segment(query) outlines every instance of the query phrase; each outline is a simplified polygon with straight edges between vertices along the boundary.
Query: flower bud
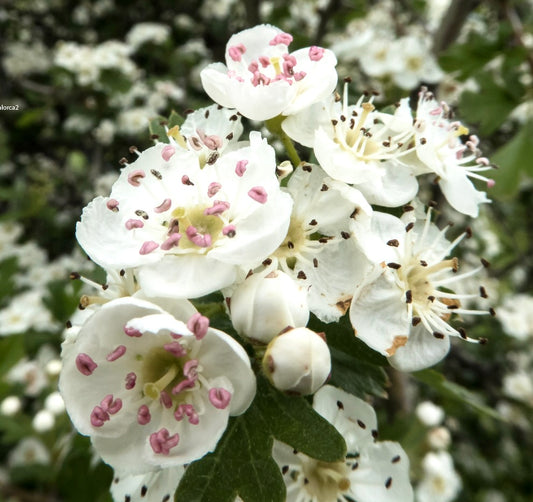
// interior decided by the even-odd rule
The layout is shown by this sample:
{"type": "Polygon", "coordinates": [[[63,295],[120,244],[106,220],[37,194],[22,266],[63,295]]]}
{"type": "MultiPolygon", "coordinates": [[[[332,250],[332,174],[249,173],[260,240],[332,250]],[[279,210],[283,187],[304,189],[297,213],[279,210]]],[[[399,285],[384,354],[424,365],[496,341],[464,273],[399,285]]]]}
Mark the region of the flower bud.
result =
{"type": "Polygon", "coordinates": [[[451,436],[450,432],[447,428],[443,426],[438,426],[440,427],[435,427],[430,430],[427,435],[427,440],[431,448],[437,450],[442,450],[446,449],[450,446],[451,442],[451,436]]]}
{"type": "Polygon", "coordinates": [[[324,384],[330,374],[331,366],[330,352],[322,334],[318,334],[308,328],[300,327],[284,332],[273,339],[269,344],[263,360],[263,370],[273,385],[280,390],[305,395],[314,393],[324,384]]]}
{"type": "Polygon", "coordinates": [[[250,275],[236,290],[231,299],[231,318],[234,327],[239,334],[266,344],[288,326],[293,327],[302,327],[306,325],[309,317],[309,311],[307,303],[307,289],[296,284],[286,273],[279,271],[273,271],[267,275],[257,274],[250,275]]]}

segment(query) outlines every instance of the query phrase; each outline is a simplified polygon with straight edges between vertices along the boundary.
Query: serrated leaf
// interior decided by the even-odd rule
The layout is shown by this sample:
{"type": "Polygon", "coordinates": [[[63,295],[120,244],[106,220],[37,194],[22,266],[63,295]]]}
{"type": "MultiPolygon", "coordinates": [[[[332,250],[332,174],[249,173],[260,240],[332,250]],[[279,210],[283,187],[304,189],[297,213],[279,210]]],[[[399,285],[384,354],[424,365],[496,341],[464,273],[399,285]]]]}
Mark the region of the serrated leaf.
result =
{"type": "Polygon", "coordinates": [[[343,458],[346,453],[346,446],[343,438],[333,426],[314,411],[311,405],[302,397],[288,396],[274,389],[263,377],[258,377],[258,393],[260,397],[257,401],[257,405],[273,436],[277,439],[291,446],[304,454],[325,462],[334,462],[343,458]]]}
{"type": "Polygon", "coordinates": [[[500,198],[511,198],[517,193],[520,183],[524,176],[533,177],[533,166],[530,161],[533,157],[533,143],[531,139],[533,136],[533,120],[523,125],[514,137],[494,154],[491,159],[500,169],[494,172],[492,176],[496,183],[491,193],[500,198]]]}
{"type": "Polygon", "coordinates": [[[166,118],[159,116],[149,121],[149,130],[151,135],[157,135],[159,142],[169,143],[169,139],[166,133],[165,127],[160,124],[166,122],[166,118]]]}
{"type": "Polygon", "coordinates": [[[306,454],[327,462],[332,462],[344,457],[346,450],[344,440],[334,427],[314,411],[305,398],[285,395],[273,388],[264,377],[258,376],[257,396],[245,414],[230,420],[227,429],[214,452],[189,465],[180,483],[177,493],[178,499],[190,502],[233,502],[238,494],[245,502],[281,502],[285,500],[285,486],[278,466],[271,456],[274,437],[306,454]]]}
{"type": "Polygon", "coordinates": [[[486,405],[481,397],[477,394],[460,385],[450,381],[442,374],[434,370],[427,369],[412,374],[418,380],[432,387],[444,396],[457,400],[469,406],[479,413],[483,414],[495,419],[503,420],[502,416],[493,409],[486,405]]]}
{"type": "Polygon", "coordinates": [[[379,397],[386,397],[388,393],[384,390],[387,384],[387,375],[382,367],[356,359],[337,349],[330,347],[332,362],[332,371],[329,383],[359,397],[364,399],[369,395],[373,395],[379,397]]]}
{"type": "Polygon", "coordinates": [[[246,502],[282,502],[285,498],[285,486],[279,468],[271,456],[273,440],[269,433],[268,428],[256,406],[252,404],[248,411],[242,416],[231,419],[225,432],[214,452],[189,465],[178,487],[178,499],[190,502],[233,502],[238,493],[246,502]]]}

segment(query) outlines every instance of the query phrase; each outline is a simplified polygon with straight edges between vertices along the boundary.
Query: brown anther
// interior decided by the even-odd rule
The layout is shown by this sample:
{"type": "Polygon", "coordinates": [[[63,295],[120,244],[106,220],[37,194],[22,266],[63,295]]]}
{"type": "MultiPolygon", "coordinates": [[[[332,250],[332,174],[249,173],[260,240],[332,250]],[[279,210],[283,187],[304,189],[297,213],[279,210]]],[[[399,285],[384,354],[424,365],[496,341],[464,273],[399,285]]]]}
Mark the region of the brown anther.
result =
{"type": "Polygon", "coordinates": [[[340,99],[342,99],[340,94],[336,91],[335,90],[334,97],[335,102],[338,102],[342,100],[340,99]]]}
{"type": "Polygon", "coordinates": [[[235,121],[238,120],[238,115],[235,114],[229,117],[230,122],[231,121],[235,121]]]}
{"type": "Polygon", "coordinates": [[[407,290],[405,294],[406,299],[406,303],[408,304],[412,303],[413,298],[412,296],[412,292],[411,290],[407,290]]]}
{"type": "Polygon", "coordinates": [[[130,153],[134,153],[139,150],[138,149],[136,146],[133,145],[129,147],[129,151],[130,153]]]}
{"type": "Polygon", "coordinates": [[[247,274],[245,278],[246,279],[253,275],[253,271],[254,270],[250,269],[247,274]]]}
{"type": "Polygon", "coordinates": [[[150,137],[150,139],[155,140],[159,139],[159,135],[157,134],[151,134],[150,137]]]}
{"type": "Polygon", "coordinates": [[[154,169],[151,169],[150,171],[152,175],[156,177],[158,180],[162,180],[163,179],[162,174],[158,171],[154,169]]]}
{"type": "Polygon", "coordinates": [[[69,329],[72,327],[72,322],[69,320],[67,320],[65,324],[66,328],[69,329]]]}
{"type": "Polygon", "coordinates": [[[484,345],[488,343],[488,339],[483,337],[482,337],[478,339],[478,343],[482,345],[484,345]]]}
{"type": "Polygon", "coordinates": [[[437,339],[444,339],[445,335],[442,333],[438,332],[434,331],[436,332],[433,332],[433,336],[437,339]]]}
{"type": "Polygon", "coordinates": [[[349,76],[345,76],[347,77],[343,77],[345,78],[343,79],[345,83],[350,83],[352,82],[352,78],[349,76]]]}
{"type": "Polygon", "coordinates": [[[431,200],[428,202],[428,206],[434,208],[435,208],[439,205],[438,204],[436,201],[432,200],[431,200]]]}
{"type": "Polygon", "coordinates": [[[233,139],[234,135],[234,133],[232,132],[230,133],[226,136],[227,141],[228,140],[231,141],[233,139]]]}
{"type": "Polygon", "coordinates": [[[392,239],[386,242],[388,246],[397,247],[399,246],[399,241],[396,239],[392,239]]]}
{"type": "Polygon", "coordinates": [[[383,141],[382,144],[384,147],[389,148],[391,144],[389,141],[383,141]]]}
{"type": "Polygon", "coordinates": [[[392,262],[387,263],[387,265],[390,268],[397,270],[400,268],[401,268],[401,264],[396,263],[392,262]]]}
{"type": "Polygon", "coordinates": [[[464,328],[460,327],[458,329],[459,334],[461,337],[462,338],[466,340],[468,338],[466,332],[464,328]]]}
{"type": "Polygon", "coordinates": [[[480,286],[479,290],[481,299],[482,298],[488,298],[488,295],[485,288],[482,286],[480,286]]]}
{"type": "Polygon", "coordinates": [[[467,238],[471,238],[473,234],[472,230],[470,226],[467,226],[465,229],[465,233],[467,238]]]}
{"type": "Polygon", "coordinates": [[[426,138],[421,138],[420,140],[420,144],[423,145],[425,145],[427,142],[426,138]]]}
{"type": "Polygon", "coordinates": [[[210,111],[211,110],[207,109],[204,114],[204,117],[207,119],[209,117],[210,111]]]}
{"type": "Polygon", "coordinates": [[[404,213],[405,212],[409,212],[414,210],[414,207],[411,205],[404,205],[402,209],[404,213]]]}
{"type": "Polygon", "coordinates": [[[329,187],[325,184],[323,184],[321,188],[321,191],[325,191],[329,190],[329,187]]]}
{"type": "Polygon", "coordinates": [[[350,215],[350,217],[355,219],[357,216],[359,212],[359,208],[356,207],[350,215]]]}
{"type": "Polygon", "coordinates": [[[119,273],[120,276],[123,277],[125,276],[126,271],[123,269],[121,269],[119,273]]]}
{"type": "Polygon", "coordinates": [[[317,219],[312,219],[309,223],[310,226],[316,226],[318,224],[316,220],[317,219]]]}
{"type": "Polygon", "coordinates": [[[294,243],[290,241],[287,242],[287,247],[290,249],[294,249],[294,243]]]}
{"type": "Polygon", "coordinates": [[[305,273],[301,270],[300,270],[297,275],[297,278],[300,279],[305,280],[307,278],[305,273]]]}
{"type": "Polygon", "coordinates": [[[490,262],[483,258],[481,258],[481,262],[482,264],[485,268],[489,268],[490,266],[490,262]]]}
{"type": "Polygon", "coordinates": [[[135,213],[136,215],[143,218],[144,220],[148,220],[149,218],[148,214],[143,210],[139,210],[141,209],[135,211],[135,213]]]}
{"type": "Polygon", "coordinates": [[[102,284],[102,286],[101,286],[104,291],[108,289],[109,287],[109,285],[107,284],[102,284]]]}
{"type": "Polygon", "coordinates": [[[342,410],[344,409],[344,406],[342,402],[338,400],[336,403],[338,408],[342,410]]]}
{"type": "Polygon", "coordinates": [[[313,258],[313,265],[316,269],[318,266],[318,260],[315,256],[315,258],[313,258]]]}
{"type": "Polygon", "coordinates": [[[219,156],[218,152],[213,152],[209,157],[206,162],[208,165],[212,165],[216,162],[219,157],[219,156]]]}
{"type": "Polygon", "coordinates": [[[489,307],[489,314],[493,317],[497,316],[496,315],[496,313],[495,309],[491,307],[490,309],[489,307]]]}
{"type": "Polygon", "coordinates": [[[351,235],[349,232],[342,231],[341,233],[341,237],[344,239],[349,239],[351,235]]]}
{"type": "Polygon", "coordinates": [[[122,165],[126,165],[128,164],[128,160],[124,157],[122,157],[119,161],[120,164],[122,165]]]}
{"type": "Polygon", "coordinates": [[[385,482],[385,486],[387,490],[388,489],[391,487],[392,483],[392,477],[388,477],[385,482]]]}
{"type": "Polygon", "coordinates": [[[71,272],[69,275],[69,279],[74,280],[76,280],[81,278],[81,275],[77,272],[71,272]]]}
{"type": "Polygon", "coordinates": [[[421,318],[417,316],[413,316],[411,322],[413,327],[417,326],[421,321],[421,318]]]}
{"type": "Polygon", "coordinates": [[[397,455],[391,459],[391,463],[396,463],[400,461],[401,459],[400,455],[397,455]]]}
{"type": "Polygon", "coordinates": [[[424,260],[420,260],[420,265],[424,267],[427,267],[428,265],[428,263],[424,260]]]}
{"type": "Polygon", "coordinates": [[[312,172],[312,166],[310,164],[306,163],[302,163],[302,170],[306,172],[312,172]]]}
{"type": "Polygon", "coordinates": [[[339,123],[338,122],[336,119],[332,119],[331,122],[333,126],[335,126],[339,123]]]}
{"type": "Polygon", "coordinates": [[[261,263],[265,266],[269,266],[272,262],[272,259],[268,258],[266,259],[261,263]]]}
{"type": "Polygon", "coordinates": [[[431,295],[427,297],[428,301],[432,302],[432,304],[435,300],[435,296],[431,295]]]}
{"type": "Polygon", "coordinates": [[[414,223],[412,222],[410,222],[410,223],[406,225],[405,230],[407,232],[409,232],[414,227],[414,223]]]}

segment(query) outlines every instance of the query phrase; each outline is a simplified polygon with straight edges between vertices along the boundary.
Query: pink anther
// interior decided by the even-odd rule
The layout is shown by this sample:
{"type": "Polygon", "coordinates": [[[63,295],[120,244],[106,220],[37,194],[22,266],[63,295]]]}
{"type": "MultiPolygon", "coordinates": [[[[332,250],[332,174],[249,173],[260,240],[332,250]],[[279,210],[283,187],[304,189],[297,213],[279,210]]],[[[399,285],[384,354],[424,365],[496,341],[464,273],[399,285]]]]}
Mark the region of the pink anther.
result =
{"type": "Polygon", "coordinates": [[[140,170],[134,170],[129,173],[127,178],[129,183],[133,186],[137,187],[140,186],[140,179],[144,178],[146,176],[144,171],[140,170]]]}
{"type": "Polygon", "coordinates": [[[210,320],[198,312],[191,316],[187,323],[187,327],[194,335],[196,339],[201,340],[207,333],[209,326],[210,320]]]}
{"type": "Polygon", "coordinates": [[[77,369],[84,375],[87,376],[91,375],[98,366],[90,356],[84,353],[79,353],[75,360],[77,369]]]}
{"type": "Polygon", "coordinates": [[[230,392],[223,388],[211,388],[208,394],[210,402],[215,408],[220,409],[225,409],[229,404],[232,396],[230,392]]]}

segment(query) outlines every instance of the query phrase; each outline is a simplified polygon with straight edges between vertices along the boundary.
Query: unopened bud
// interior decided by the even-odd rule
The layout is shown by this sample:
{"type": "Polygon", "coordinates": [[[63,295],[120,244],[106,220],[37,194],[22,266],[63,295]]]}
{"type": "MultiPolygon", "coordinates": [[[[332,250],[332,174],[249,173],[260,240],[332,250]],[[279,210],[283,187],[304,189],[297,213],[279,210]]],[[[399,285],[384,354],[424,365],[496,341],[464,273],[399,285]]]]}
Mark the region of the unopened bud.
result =
{"type": "Polygon", "coordinates": [[[280,271],[274,271],[265,276],[261,274],[252,274],[237,288],[231,299],[231,318],[234,327],[239,334],[260,342],[267,343],[288,326],[293,327],[302,327],[306,325],[309,317],[309,311],[307,303],[307,290],[297,284],[286,274],[280,271]]]}
{"type": "Polygon", "coordinates": [[[269,344],[263,360],[263,370],[273,385],[280,390],[303,395],[313,394],[326,382],[331,370],[331,361],[329,349],[322,336],[307,328],[302,327],[289,330],[274,338],[269,344]]]}
{"type": "Polygon", "coordinates": [[[290,161],[286,160],[279,164],[276,169],[276,174],[278,178],[280,181],[285,178],[293,172],[293,166],[290,161]]]}

